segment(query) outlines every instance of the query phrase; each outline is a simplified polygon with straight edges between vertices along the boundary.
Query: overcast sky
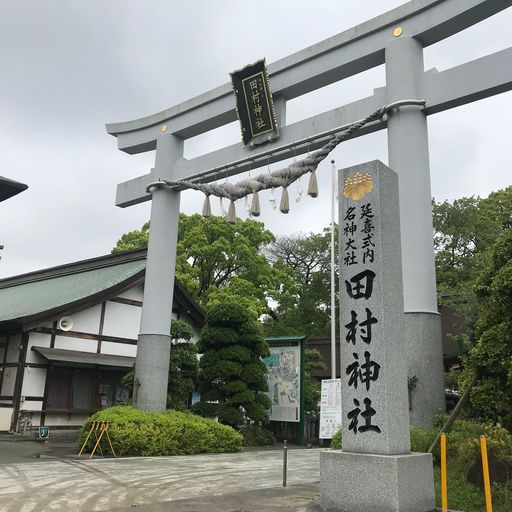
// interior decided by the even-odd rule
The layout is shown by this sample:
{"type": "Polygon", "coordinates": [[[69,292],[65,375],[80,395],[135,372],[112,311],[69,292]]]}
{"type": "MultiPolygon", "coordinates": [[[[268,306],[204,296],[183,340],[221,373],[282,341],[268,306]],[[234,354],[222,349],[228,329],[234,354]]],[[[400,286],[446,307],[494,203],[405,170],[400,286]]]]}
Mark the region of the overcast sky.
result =
{"type": "MultiPolygon", "coordinates": [[[[261,0],[256,3],[231,0],[148,1],[136,0],[20,0],[0,3],[0,175],[29,184],[29,190],[0,204],[0,243],[5,245],[0,263],[0,278],[108,253],[123,233],[138,228],[149,218],[149,202],[122,210],[114,205],[116,184],[148,172],[154,163],[154,152],[130,156],[117,150],[116,139],[106,133],[104,123],[131,120],[161,111],[229,81],[229,73],[265,56],[268,64],[404,3],[400,0],[261,0]]],[[[512,160],[510,148],[512,93],[508,93],[429,117],[432,194],[438,201],[470,195],[485,196],[512,183],[512,160]]],[[[512,46],[512,9],[507,10],[445,41],[425,49],[425,69],[436,67],[439,71],[512,46]]],[[[385,85],[383,66],[288,103],[287,122],[293,122],[373,94],[373,88],[385,85]]],[[[296,204],[295,186],[291,186],[290,215],[282,215],[268,205],[268,192],[262,195],[262,222],[276,234],[319,231],[330,222],[329,201],[304,197],[296,204]]],[[[386,132],[382,131],[341,145],[334,154],[338,169],[377,158],[387,163],[386,132]]],[[[185,144],[185,157],[191,157],[239,141],[239,128],[236,123],[194,139],[185,144]]],[[[202,194],[189,191],[182,193],[181,210],[189,214],[201,212],[202,194]]],[[[320,194],[327,194],[329,183],[329,165],[320,166],[320,194]]],[[[247,214],[238,206],[238,214],[244,218],[247,214]]],[[[219,212],[218,201],[213,202],[214,211],[219,212]]]]}

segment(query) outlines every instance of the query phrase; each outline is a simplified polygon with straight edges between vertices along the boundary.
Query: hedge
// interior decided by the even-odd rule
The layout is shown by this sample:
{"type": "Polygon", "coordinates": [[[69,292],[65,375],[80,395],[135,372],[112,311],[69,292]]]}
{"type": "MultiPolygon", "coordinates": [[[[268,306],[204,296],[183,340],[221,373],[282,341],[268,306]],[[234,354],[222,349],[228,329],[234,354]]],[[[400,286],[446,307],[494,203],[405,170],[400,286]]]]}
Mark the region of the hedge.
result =
{"type": "MultiPolygon", "coordinates": [[[[79,442],[80,447],[85,440],[92,421],[105,421],[110,423],[109,434],[116,454],[124,456],[163,456],[206,453],[221,453],[242,451],[243,436],[230,427],[220,424],[212,420],[189,413],[170,410],[160,413],[143,411],[129,406],[116,406],[98,412],[88,418],[82,427],[79,442]]],[[[92,451],[94,439],[94,435],[89,439],[86,451],[92,451]]],[[[108,442],[102,440],[101,446],[105,452],[109,453],[108,442]]]]}
{"type": "MultiPolygon", "coordinates": [[[[485,505],[481,472],[481,464],[479,440],[480,436],[485,434],[488,448],[494,512],[510,512],[512,508],[512,455],[512,433],[501,427],[469,420],[456,420],[447,436],[448,498],[449,509],[463,510],[467,512],[480,512],[485,509],[485,505]]],[[[435,438],[440,427],[444,424],[446,417],[440,417],[434,429],[426,431],[411,425],[411,452],[427,452],[435,438]]],[[[440,504],[439,447],[433,455],[435,467],[434,472],[436,487],[436,502],[440,504]]],[[[331,443],[331,449],[342,449],[342,443],[341,430],[333,436],[331,443]]]]}

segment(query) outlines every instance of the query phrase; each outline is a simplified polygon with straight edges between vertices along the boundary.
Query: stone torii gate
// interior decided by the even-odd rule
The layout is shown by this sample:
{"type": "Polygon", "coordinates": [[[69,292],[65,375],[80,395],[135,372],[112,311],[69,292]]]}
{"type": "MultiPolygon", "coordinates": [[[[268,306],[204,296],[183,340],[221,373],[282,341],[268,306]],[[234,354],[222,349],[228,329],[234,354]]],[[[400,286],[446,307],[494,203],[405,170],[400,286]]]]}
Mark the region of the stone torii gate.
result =
{"type": "Polygon", "coordinates": [[[389,165],[399,176],[405,322],[408,356],[408,375],[418,377],[412,401],[411,422],[419,426],[428,426],[437,412],[444,407],[444,391],[440,318],[438,313],[433,252],[427,116],[512,89],[512,47],[441,72],[433,69],[424,72],[423,49],[491,16],[510,6],[512,0],[414,0],[364,23],[269,65],[268,70],[281,137],[263,146],[245,149],[238,143],[192,159],[183,158],[184,140],[237,120],[231,84],[226,84],[169,109],[137,120],[107,125],[107,132],[117,137],[119,149],[130,154],[156,150],[155,165],[150,173],[118,185],[116,206],[126,207],[152,199],[151,220],[144,298],[136,364],[135,406],[149,410],[165,409],[170,340],[169,332],[172,307],[180,195],[179,188],[154,187],[147,191],[146,186],[161,180],[211,182],[219,175],[230,176],[319,148],[341,127],[363,118],[384,105],[406,99],[425,99],[425,107],[403,106],[385,118],[366,125],[354,137],[387,128],[389,165]],[[375,90],[371,96],[292,124],[286,124],[286,101],[385,63],[386,86],[375,90]]]}

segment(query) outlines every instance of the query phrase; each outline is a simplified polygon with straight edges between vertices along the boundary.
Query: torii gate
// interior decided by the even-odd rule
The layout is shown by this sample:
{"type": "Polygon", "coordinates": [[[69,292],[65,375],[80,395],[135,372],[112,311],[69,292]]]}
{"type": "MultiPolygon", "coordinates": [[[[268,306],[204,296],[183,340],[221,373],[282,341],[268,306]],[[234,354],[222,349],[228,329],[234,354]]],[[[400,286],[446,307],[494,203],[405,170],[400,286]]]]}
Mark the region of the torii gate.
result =
{"type": "Polygon", "coordinates": [[[426,99],[425,107],[403,107],[385,119],[373,122],[354,134],[354,138],[387,127],[389,166],[399,175],[405,321],[408,344],[409,376],[417,376],[410,421],[419,426],[428,426],[437,412],[444,407],[444,392],[440,319],[437,306],[433,245],[427,121],[426,116],[510,90],[512,86],[512,47],[441,72],[434,69],[424,72],[423,48],[444,39],[509,7],[512,0],[414,0],[384,14],[269,65],[268,69],[281,137],[263,146],[247,149],[238,143],[189,160],[182,157],[184,140],[236,120],[235,103],[229,83],[169,109],[137,120],[107,125],[107,132],[117,137],[119,149],[131,154],[156,150],[155,165],[150,173],[118,185],[116,206],[126,207],[152,199],[150,231],[143,307],[136,363],[135,406],[148,410],[165,410],[170,341],[169,331],[172,308],[180,195],[179,189],[154,187],[147,193],[146,186],[163,179],[211,182],[219,174],[230,176],[321,147],[338,129],[364,117],[384,105],[406,99],[426,99]],[[292,124],[286,124],[286,101],[384,63],[386,71],[386,86],[375,90],[372,96],[292,124]]]}

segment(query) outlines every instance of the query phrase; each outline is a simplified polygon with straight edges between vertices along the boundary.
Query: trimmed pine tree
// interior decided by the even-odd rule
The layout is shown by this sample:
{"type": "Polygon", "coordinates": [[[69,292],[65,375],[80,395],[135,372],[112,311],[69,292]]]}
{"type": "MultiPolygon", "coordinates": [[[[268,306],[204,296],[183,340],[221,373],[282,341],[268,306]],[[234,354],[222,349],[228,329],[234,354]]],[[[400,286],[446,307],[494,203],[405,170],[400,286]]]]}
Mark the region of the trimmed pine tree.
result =
{"type": "Polygon", "coordinates": [[[193,411],[205,417],[217,417],[221,423],[237,428],[249,420],[259,424],[268,421],[268,410],[271,403],[267,395],[268,387],[266,375],[267,369],[261,358],[269,356],[269,348],[262,335],[260,326],[241,305],[233,303],[221,303],[209,308],[206,325],[202,330],[201,337],[197,347],[202,356],[199,365],[199,390],[201,394],[201,401],[194,404],[193,411]]]}

